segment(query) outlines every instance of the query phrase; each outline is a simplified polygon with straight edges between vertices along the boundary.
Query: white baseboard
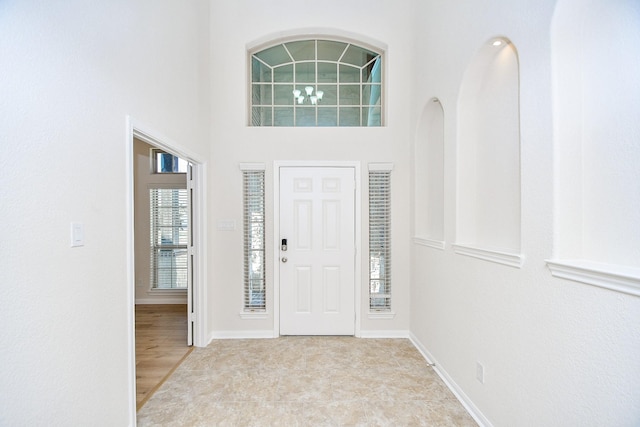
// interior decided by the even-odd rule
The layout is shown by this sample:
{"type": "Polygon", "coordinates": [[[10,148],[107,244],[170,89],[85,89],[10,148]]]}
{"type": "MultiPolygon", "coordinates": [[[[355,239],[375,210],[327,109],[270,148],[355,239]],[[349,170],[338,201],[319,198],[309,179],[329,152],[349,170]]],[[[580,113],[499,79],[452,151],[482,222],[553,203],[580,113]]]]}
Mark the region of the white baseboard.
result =
{"type": "MultiPolygon", "coordinates": [[[[242,330],[240,331],[215,331],[209,335],[209,344],[212,340],[221,339],[259,339],[276,338],[280,335],[271,330],[258,330],[254,331],[248,330],[242,330]]],[[[359,332],[358,338],[370,339],[375,338],[383,338],[392,339],[401,338],[408,339],[410,338],[409,331],[405,330],[365,330],[359,332]]]]}
{"type": "Polygon", "coordinates": [[[211,333],[209,339],[208,343],[214,340],[225,339],[260,339],[275,338],[277,337],[272,330],[261,330],[251,331],[243,330],[241,331],[215,331],[211,333]]]}
{"type": "Polygon", "coordinates": [[[389,339],[400,338],[409,338],[409,331],[405,330],[361,330],[357,336],[360,338],[385,338],[389,339]]]}
{"type": "Polygon", "coordinates": [[[437,361],[417,338],[413,333],[409,333],[409,338],[417,349],[430,364],[434,364],[433,368],[443,381],[465,408],[467,411],[481,427],[493,427],[492,423],[487,419],[464,392],[455,382],[443,368],[439,365],[437,361]]]}
{"type": "Polygon", "coordinates": [[[187,304],[186,296],[182,296],[178,297],[166,297],[144,298],[138,298],[135,300],[135,304],[187,304]]]}

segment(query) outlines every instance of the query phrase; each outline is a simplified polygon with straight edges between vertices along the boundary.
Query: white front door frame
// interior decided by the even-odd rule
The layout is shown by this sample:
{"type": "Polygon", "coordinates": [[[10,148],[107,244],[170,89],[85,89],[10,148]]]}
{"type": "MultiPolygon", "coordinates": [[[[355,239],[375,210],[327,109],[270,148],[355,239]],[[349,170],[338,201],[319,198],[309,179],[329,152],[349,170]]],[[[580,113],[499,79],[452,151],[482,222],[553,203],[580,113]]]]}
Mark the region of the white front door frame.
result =
{"type": "Polygon", "coordinates": [[[273,260],[274,290],[273,294],[274,320],[273,337],[279,336],[280,330],[280,259],[279,255],[280,251],[280,225],[280,167],[347,167],[354,168],[355,172],[355,246],[356,253],[355,260],[355,337],[361,337],[361,309],[362,261],[361,246],[362,238],[361,163],[357,161],[274,161],[273,200],[274,215],[273,220],[273,260]]]}

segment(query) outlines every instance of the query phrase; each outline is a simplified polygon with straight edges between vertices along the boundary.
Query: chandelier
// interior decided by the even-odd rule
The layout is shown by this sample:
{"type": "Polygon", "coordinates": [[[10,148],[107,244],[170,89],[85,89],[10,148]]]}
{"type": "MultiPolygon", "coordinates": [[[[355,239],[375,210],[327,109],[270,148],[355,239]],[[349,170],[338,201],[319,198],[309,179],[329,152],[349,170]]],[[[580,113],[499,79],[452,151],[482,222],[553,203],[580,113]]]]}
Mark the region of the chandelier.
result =
{"type": "Polygon", "coordinates": [[[313,94],[314,88],[311,86],[307,86],[303,89],[307,96],[304,95],[302,91],[297,89],[293,90],[294,99],[296,100],[297,104],[304,104],[307,98],[312,105],[316,105],[322,99],[324,92],[320,90],[316,91],[315,95],[313,94]]]}

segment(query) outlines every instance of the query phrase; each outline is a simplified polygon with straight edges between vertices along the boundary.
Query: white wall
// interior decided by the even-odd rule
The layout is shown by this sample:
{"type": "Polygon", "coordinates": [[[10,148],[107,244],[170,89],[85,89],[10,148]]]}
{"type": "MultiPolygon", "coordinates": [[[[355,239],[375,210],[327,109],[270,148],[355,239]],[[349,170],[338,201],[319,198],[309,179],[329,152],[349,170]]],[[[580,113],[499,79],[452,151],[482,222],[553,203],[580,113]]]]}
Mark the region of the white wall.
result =
{"type": "Polygon", "coordinates": [[[555,93],[554,106],[558,119],[555,123],[557,179],[561,186],[558,195],[557,257],[564,259],[585,259],[597,262],[635,267],[640,272],[640,152],[637,148],[640,131],[638,112],[640,108],[640,50],[630,47],[640,44],[640,3],[632,0],[606,1],[602,0],[580,1],[565,0],[559,3],[552,34],[555,93]]]}
{"type": "Polygon", "coordinates": [[[456,243],[467,244],[485,249],[496,249],[512,253],[520,253],[520,185],[519,72],[516,46],[503,39],[498,47],[493,44],[496,39],[486,40],[476,54],[466,70],[460,89],[456,114],[457,128],[456,178],[457,204],[456,243]]]}
{"type": "Polygon", "coordinates": [[[0,425],[86,425],[131,425],[135,409],[129,394],[128,297],[134,291],[127,288],[127,154],[126,115],[130,115],[206,159],[208,130],[204,125],[207,112],[206,76],[207,70],[208,2],[136,1],[85,2],[11,1],[0,2],[0,143],[4,153],[0,162],[0,210],[1,224],[0,265],[3,275],[0,346],[0,425]],[[85,246],[70,248],[70,222],[84,223],[85,246]]]}
{"type": "MultiPolygon", "coordinates": [[[[416,340],[484,421],[497,426],[541,425],[550,426],[583,425],[634,426],[640,422],[640,309],[640,298],[584,284],[552,277],[544,261],[554,256],[555,196],[554,164],[556,147],[553,122],[551,23],[556,2],[491,0],[482,2],[422,2],[416,17],[419,54],[414,92],[423,95],[413,103],[412,116],[417,122],[419,113],[432,96],[440,99],[445,110],[445,251],[416,245],[412,247],[411,332],[416,340]],[[525,258],[521,269],[455,254],[450,246],[455,237],[456,161],[458,139],[457,102],[462,78],[476,52],[486,40],[498,36],[509,38],[518,49],[520,73],[521,191],[521,251],[525,258]],[[476,380],[476,361],[485,365],[485,384],[476,380]]],[[[617,109],[637,117],[637,88],[624,72],[621,76],[626,82],[590,79],[596,94],[623,86],[635,95],[628,97],[616,97],[617,109]]],[[[636,190],[627,182],[626,186],[611,189],[619,197],[636,190]]],[[[630,155],[637,156],[638,147],[625,145],[630,155]]],[[[632,50],[633,40],[623,39],[618,42],[632,50]]],[[[627,231],[633,233],[637,222],[627,223],[627,231]]],[[[604,150],[599,154],[608,159],[612,152],[604,150]]],[[[602,1],[604,11],[614,2],[602,1]]]]}
{"type": "MultiPolygon", "coordinates": [[[[557,151],[552,112],[551,23],[556,1],[489,0],[485,2],[364,1],[311,3],[295,1],[180,2],[140,0],[95,3],[4,0],[0,5],[0,142],[5,153],[0,160],[1,267],[4,279],[0,366],[0,425],[79,425],[91,419],[94,424],[123,425],[133,422],[129,385],[127,277],[127,150],[125,118],[128,114],[203,159],[208,159],[208,331],[211,336],[269,333],[273,328],[273,293],[269,294],[270,317],[262,320],[243,320],[239,318],[242,296],[241,181],[238,162],[264,162],[267,166],[267,189],[274,188],[273,160],[361,160],[364,179],[368,162],[393,162],[393,202],[394,320],[362,319],[363,331],[403,332],[410,329],[414,338],[483,418],[494,425],[636,425],[640,419],[640,327],[640,298],[551,277],[544,261],[556,252],[555,232],[554,189],[554,156],[557,151]],[[496,36],[508,37],[518,48],[520,77],[521,185],[521,249],[526,263],[519,269],[454,254],[451,248],[455,235],[457,103],[462,76],[483,42],[496,36]],[[302,28],[328,28],[328,32],[354,34],[386,44],[386,127],[369,129],[270,129],[246,127],[246,44],[302,28]],[[410,244],[412,195],[410,154],[421,112],[434,96],[441,101],[444,112],[444,251],[410,244]],[[85,247],[69,248],[71,221],[85,224],[85,247]],[[217,220],[236,220],[236,231],[217,231],[217,220]],[[485,366],[485,384],[475,380],[477,360],[485,366]]],[[[637,118],[637,97],[618,97],[620,111],[637,118]]],[[[267,195],[268,247],[273,248],[272,190],[267,195]]],[[[607,93],[610,82],[588,77],[599,93],[607,93]]],[[[635,159],[638,145],[624,144],[635,159]]],[[[618,81],[613,87],[618,95],[626,93],[618,81]]],[[[626,210],[621,214],[627,223],[635,214],[626,210]]],[[[362,277],[368,277],[364,255],[362,277]]],[[[268,261],[268,279],[275,273],[268,261]]],[[[626,248],[638,240],[624,239],[626,248]]],[[[366,231],[360,246],[366,250],[366,231]]]]}
{"type": "Polygon", "coordinates": [[[414,237],[419,239],[423,244],[434,245],[439,248],[444,242],[444,113],[440,102],[435,98],[424,107],[418,123],[415,138],[413,159],[414,171],[413,187],[415,196],[413,200],[414,212],[414,237]]]}
{"type": "MultiPolygon", "coordinates": [[[[319,4],[289,0],[266,2],[255,0],[212,3],[211,15],[212,89],[212,159],[210,171],[210,215],[212,222],[209,235],[209,268],[210,286],[209,325],[213,336],[259,335],[273,331],[273,241],[273,195],[274,177],[273,164],[274,160],[337,160],[360,161],[364,188],[362,201],[363,216],[367,216],[366,177],[368,162],[392,162],[393,209],[394,308],[398,315],[392,320],[362,318],[362,329],[368,331],[409,331],[409,243],[410,164],[409,160],[410,94],[414,92],[410,84],[411,66],[414,56],[410,23],[412,2],[358,1],[347,2],[332,0],[319,4]],[[262,128],[247,126],[247,44],[302,29],[302,34],[310,28],[326,28],[333,33],[353,33],[357,38],[377,40],[388,47],[385,58],[387,126],[379,128],[262,128]],[[243,320],[239,316],[242,306],[242,221],[241,175],[238,162],[262,162],[266,164],[267,198],[267,280],[269,288],[267,295],[268,318],[260,320],[243,320]],[[234,231],[220,231],[215,227],[218,220],[235,220],[238,228],[234,231]]],[[[363,271],[361,308],[363,313],[368,312],[367,289],[368,267],[366,242],[367,229],[364,221],[363,238],[360,243],[363,271]]]]}

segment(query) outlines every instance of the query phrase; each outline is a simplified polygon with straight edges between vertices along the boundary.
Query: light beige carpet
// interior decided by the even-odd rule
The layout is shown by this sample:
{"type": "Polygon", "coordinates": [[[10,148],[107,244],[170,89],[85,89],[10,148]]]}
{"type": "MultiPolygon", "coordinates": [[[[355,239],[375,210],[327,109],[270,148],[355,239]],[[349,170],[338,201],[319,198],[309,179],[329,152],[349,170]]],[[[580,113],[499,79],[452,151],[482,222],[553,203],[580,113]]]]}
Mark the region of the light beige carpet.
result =
{"type": "Polygon", "coordinates": [[[207,348],[196,348],[138,413],[138,426],[428,426],[476,426],[475,422],[411,343],[404,339],[361,339],[350,337],[282,337],[278,339],[213,341],[207,348]]]}

